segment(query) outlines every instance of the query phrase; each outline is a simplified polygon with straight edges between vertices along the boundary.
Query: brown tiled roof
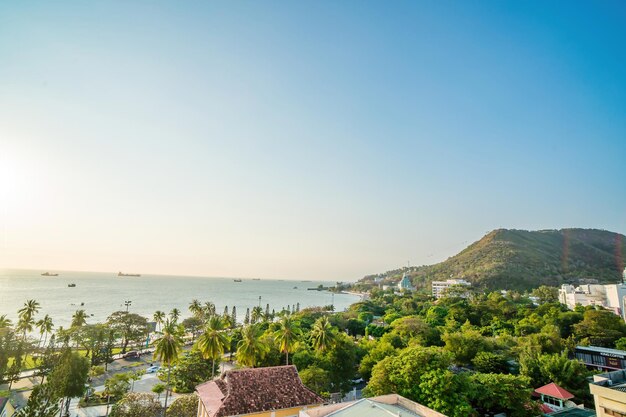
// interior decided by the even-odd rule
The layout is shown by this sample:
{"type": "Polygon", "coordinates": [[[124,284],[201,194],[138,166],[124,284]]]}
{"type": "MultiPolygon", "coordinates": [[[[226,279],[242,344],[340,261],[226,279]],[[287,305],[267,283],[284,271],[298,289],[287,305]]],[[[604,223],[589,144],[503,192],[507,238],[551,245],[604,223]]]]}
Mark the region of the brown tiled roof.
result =
{"type": "Polygon", "coordinates": [[[294,365],[285,366],[243,369],[228,371],[219,379],[207,382],[196,387],[199,397],[208,413],[209,417],[222,417],[297,407],[323,403],[323,399],[303,385],[294,365]]]}

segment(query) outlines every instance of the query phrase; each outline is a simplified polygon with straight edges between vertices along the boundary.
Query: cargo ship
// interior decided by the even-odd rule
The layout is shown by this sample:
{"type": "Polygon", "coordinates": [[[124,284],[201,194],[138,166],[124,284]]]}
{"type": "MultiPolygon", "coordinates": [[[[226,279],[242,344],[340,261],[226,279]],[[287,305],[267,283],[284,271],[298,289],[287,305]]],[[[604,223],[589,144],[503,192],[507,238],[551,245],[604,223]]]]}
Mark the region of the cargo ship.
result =
{"type": "Polygon", "coordinates": [[[139,277],[142,275],[138,274],[135,274],[123,273],[120,271],[117,276],[120,277],[139,277]]]}
{"type": "Polygon", "coordinates": [[[58,273],[55,273],[45,272],[40,275],[42,276],[46,276],[53,277],[58,276],[58,273]]]}

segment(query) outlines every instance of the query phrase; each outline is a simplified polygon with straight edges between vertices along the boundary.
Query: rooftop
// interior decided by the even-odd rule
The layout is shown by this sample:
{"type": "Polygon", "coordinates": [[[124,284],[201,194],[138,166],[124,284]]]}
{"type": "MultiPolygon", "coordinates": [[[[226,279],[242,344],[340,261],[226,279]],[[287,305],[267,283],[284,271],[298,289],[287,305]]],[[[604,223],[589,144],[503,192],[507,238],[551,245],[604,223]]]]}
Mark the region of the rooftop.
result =
{"type": "Polygon", "coordinates": [[[570,393],[566,390],[554,383],[551,383],[538,388],[535,391],[536,393],[546,395],[555,398],[559,399],[566,400],[574,398],[574,395],[570,393]]]}
{"type": "Polygon", "coordinates": [[[353,402],[334,404],[308,410],[301,412],[300,416],[313,417],[420,417],[446,417],[446,416],[429,408],[409,400],[396,394],[386,395],[358,400],[353,402]]]}
{"type": "Polygon", "coordinates": [[[619,370],[615,371],[594,375],[591,384],[608,388],[612,389],[617,391],[626,392],[626,370],[619,370]]]}
{"type": "Polygon", "coordinates": [[[559,411],[550,413],[548,417],[596,417],[596,414],[594,410],[583,408],[573,407],[569,408],[559,411]]]}
{"type": "Polygon", "coordinates": [[[603,353],[611,355],[617,355],[621,356],[626,355],[626,351],[621,350],[602,347],[592,346],[576,346],[576,349],[583,350],[589,350],[594,352],[603,353]]]}
{"type": "Polygon", "coordinates": [[[219,379],[207,382],[196,387],[198,395],[210,417],[221,417],[297,407],[324,403],[323,399],[302,384],[295,365],[234,370],[226,372],[219,379]]]}
{"type": "Polygon", "coordinates": [[[4,408],[5,406],[8,401],[8,398],[4,397],[0,397],[0,413],[4,408]]]}

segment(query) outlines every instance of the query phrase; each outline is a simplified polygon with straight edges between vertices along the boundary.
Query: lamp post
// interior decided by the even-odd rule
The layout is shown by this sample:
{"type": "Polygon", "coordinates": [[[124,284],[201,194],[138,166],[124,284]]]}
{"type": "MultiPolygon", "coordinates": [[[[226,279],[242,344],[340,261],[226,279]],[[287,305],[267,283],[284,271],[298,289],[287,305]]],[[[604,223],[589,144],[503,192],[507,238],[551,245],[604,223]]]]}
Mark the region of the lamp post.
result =
{"type": "Polygon", "coordinates": [[[108,417],[109,411],[110,397],[110,393],[107,393],[107,405],[106,410],[105,417],[108,417]]]}
{"type": "Polygon", "coordinates": [[[128,301],[124,301],[124,305],[126,306],[126,312],[128,312],[129,307],[132,303],[132,301],[130,300],[126,300],[128,301]]]}

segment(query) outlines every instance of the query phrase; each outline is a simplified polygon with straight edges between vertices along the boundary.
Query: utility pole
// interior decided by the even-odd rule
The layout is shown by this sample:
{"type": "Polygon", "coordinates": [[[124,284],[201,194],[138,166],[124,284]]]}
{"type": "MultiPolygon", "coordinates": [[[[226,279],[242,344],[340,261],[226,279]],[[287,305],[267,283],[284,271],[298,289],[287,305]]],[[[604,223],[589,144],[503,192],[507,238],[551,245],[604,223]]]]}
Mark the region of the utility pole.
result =
{"type": "Polygon", "coordinates": [[[128,301],[124,301],[124,305],[126,306],[126,312],[128,312],[129,308],[129,307],[132,303],[132,301],[130,300],[126,300],[128,301]]]}

